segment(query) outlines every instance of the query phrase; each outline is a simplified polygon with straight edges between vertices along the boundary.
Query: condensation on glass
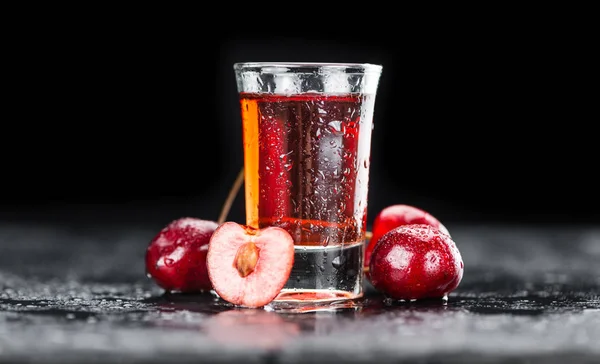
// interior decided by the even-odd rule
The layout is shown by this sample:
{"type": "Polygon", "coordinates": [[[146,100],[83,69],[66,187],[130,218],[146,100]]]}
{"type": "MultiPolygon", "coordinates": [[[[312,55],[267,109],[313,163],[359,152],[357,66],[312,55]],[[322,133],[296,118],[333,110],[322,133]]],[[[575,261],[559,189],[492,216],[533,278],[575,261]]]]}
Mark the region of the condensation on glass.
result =
{"type": "Polygon", "coordinates": [[[322,302],[359,298],[363,293],[363,259],[366,229],[371,140],[375,100],[382,66],[371,64],[317,63],[265,63],[235,63],[234,68],[239,96],[243,133],[246,221],[248,225],[258,228],[277,226],[286,229],[294,239],[296,252],[291,276],[276,302],[322,302]]]}

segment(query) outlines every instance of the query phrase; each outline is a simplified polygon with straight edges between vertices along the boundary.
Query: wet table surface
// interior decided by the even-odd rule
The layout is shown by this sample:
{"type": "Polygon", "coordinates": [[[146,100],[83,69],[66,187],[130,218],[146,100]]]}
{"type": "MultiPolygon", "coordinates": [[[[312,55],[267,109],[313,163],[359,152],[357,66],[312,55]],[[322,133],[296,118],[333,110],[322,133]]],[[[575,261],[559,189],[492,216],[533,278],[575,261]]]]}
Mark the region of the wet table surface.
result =
{"type": "Polygon", "coordinates": [[[147,244],[157,231],[155,226],[80,225],[72,226],[36,223],[2,222],[0,230],[0,363],[176,363],[224,362],[251,363],[303,363],[320,362],[369,363],[406,362],[433,363],[448,362],[597,363],[600,357],[600,227],[545,227],[462,225],[449,227],[465,261],[465,276],[459,288],[444,302],[390,303],[366,285],[367,294],[352,307],[303,313],[275,312],[259,309],[237,309],[210,294],[166,295],[145,276],[143,258],[147,244]]]}

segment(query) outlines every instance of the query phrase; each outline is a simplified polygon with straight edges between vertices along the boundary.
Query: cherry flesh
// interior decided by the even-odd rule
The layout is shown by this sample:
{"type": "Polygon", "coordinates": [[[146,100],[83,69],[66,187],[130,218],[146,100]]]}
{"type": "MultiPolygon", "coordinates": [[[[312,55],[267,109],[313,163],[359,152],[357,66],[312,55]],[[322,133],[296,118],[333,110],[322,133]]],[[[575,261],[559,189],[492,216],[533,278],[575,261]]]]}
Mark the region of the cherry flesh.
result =
{"type": "Polygon", "coordinates": [[[265,306],[277,297],[289,278],[294,261],[294,242],[292,237],[284,228],[274,227],[268,227],[261,229],[257,229],[230,221],[220,225],[210,239],[207,261],[208,272],[211,283],[219,297],[232,304],[243,307],[254,308],[265,306]]]}

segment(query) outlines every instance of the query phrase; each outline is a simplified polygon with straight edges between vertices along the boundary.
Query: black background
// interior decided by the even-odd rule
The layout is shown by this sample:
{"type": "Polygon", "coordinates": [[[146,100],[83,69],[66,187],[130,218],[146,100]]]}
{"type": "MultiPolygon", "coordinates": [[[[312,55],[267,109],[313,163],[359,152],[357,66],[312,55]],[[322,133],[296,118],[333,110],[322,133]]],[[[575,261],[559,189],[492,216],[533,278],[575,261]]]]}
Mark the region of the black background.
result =
{"type": "MultiPolygon", "coordinates": [[[[384,65],[375,107],[369,202],[369,222],[386,204],[407,203],[422,207],[447,222],[519,223],[595,223],[600,221],[597,170],[598,141],[594,129],[598,119],[589,56],[591,49],[559,26],[494,23],[487,26],[483,18],[478,24],[451,23],[437,26],[434,22],[393,30],[369,26],[341,30],[306,27],[318,31],[267,31],[256,24],[250,32],[241,25],[216,27],[175,19],[168,21],[129,19],[105,21],[83,19],[67,22],[51,22],[39,27],[15,29],[2,57],[11,65],[5,69],[0,206],[3,219],[59,219],[125,222],[165,222],[185,214],[214,220],[242,163],[241,123],[232,65],[239,61],[369,62],[384,65]]],[[[230,211],[230,219],[243,220],[241,193],[230,211]]]]}

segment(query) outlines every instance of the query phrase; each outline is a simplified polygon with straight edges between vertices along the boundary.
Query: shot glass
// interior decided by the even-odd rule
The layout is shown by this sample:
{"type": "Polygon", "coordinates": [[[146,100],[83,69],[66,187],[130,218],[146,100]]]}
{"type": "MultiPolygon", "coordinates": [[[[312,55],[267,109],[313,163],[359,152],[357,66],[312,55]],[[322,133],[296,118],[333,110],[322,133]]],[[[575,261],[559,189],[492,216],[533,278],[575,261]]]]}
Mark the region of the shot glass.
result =
{"type": "Polygon", "coordinates": [[[274,302],[324,302],[355,299],[363,296],[363,262],[366,230],[371,141],[375,98],[382,69],[382,65],[350,63],[292,63],[257,62],[233,64],[240,104],[243,136],[246,224],[256,228],[275,226],[288,230],[295,242],[295,261],[289,280],[274,302]]]}

